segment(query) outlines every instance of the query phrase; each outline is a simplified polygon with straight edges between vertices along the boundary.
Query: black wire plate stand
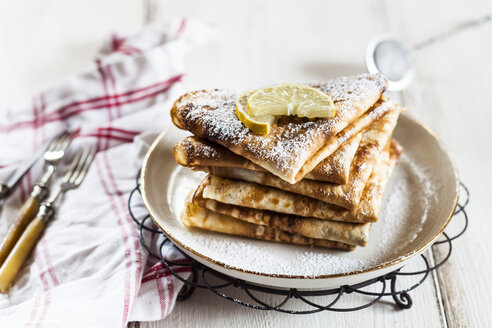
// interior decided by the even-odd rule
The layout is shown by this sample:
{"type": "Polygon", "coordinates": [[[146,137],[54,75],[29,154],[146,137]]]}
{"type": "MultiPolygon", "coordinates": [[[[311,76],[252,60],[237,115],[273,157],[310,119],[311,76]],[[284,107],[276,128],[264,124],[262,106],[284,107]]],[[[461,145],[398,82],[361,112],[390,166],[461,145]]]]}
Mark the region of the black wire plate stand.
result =
{"type": "Polygon", "coordinates": [[[439,268],[451,257],[453,241],[464,234],[468,225],[468,216],[465,209],[469,202],[470,195],[467,187],[461,182],[461,190],[460,199],[453,216],[459,217],[464,221],[462,229],[452,237],[443,231],[441,240],[435,242],[431,247],[433,249],[437,247],[447,247],[447,253],[438,263],[431,266],[431,261],[425,254],[419,255],[425,266],[423,270],[411,272],[404,272],[399,269],[376,278],[354,285],[346,285],[336,288],[321,290],[299,290],[295,288],[285,289],[258,285],[220,273],[198,262],[177,249],[187,260],[172,261],[163,256],[163,250],[170,246],[175,247],[169,239],[156,226],[146,210],[138,216],[136,208],[142,206],[140,183],[138,174],[135,187],[129,195],[128,208],[131,216],[139,228],[139,235],[141,244],[151,256],[157,259],[178,279],[184,283],[177,299],[182,302],[189,298],[197,288],[206,289],[220,297],[246,307],[261,310],[272,310],[292,314],[309,314],[323,311],[346,312],[361,310],[369,307],[379,302],[384,297],[391,296],[397,306],[402,309],[408,309],[412,307],[413,302],[409,292],[415,289],[423,283],[433,271],[439,268]],[[352,294],[360,294],[368,296],[369,302],[353,307],[341,305],[341,300],[352,294]],[[402,276],[410,276],[421,277],[418,281],[405,288],[397,288],[397,281],[402,280],[402,276]],[[226,293],[225,288],[231,286],[241,291],[241,297],[232,297],[226,293]],[[162,241],[159,246],[157,252],[152,250],[149,241],[162,235],[162,241]],[[320,297],[331,295],[335,298],[327,304],[321,304],[315,303],[320,297]],[[262,300],[266,298],[273,299],[268,295],[276,295],[279,301],[269,302],[262,300]],[[366,291],[371,286],[376,286],[378,291],[366,291]],[[192,272],[190,276],[185,278],[182,271],[192,272]]]}

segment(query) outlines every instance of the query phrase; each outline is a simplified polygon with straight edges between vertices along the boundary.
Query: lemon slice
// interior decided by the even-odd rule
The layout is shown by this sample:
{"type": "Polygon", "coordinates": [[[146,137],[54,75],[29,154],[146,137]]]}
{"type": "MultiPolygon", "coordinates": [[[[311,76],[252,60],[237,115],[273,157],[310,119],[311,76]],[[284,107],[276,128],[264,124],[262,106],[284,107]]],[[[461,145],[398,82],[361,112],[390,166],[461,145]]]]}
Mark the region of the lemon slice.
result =
{"type": "Polygon", "coordinates": [[[272,115],[250,116],[247,111],[248,98],[252,92],[248,92],[239,97],[236,103],[236,114],[240,121],[248,128],[255,133],[263,135],[269,134],[271,125],[275,119],[272,115]]]}
{"type": "Polygon", "coordinates": [[[279,85],[259,89],[253,92],[248,99],[248,114],[254,117],[266,115],[294,115],[301,117],[316,118],[314,117],[330,118],[334,117],[336,113],[336,108],[330,96],[318,89],[304,85],[296,84],[281,84],[279,85]]]}

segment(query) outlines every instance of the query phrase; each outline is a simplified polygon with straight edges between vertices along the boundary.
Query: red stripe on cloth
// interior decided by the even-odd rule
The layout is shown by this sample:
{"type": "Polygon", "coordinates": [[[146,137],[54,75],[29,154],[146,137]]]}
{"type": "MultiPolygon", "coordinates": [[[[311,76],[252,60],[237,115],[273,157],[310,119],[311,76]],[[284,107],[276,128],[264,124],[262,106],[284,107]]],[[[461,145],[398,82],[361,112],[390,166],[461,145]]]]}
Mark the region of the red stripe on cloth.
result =
{"type": "MultiPolygon", "coordinates": [[[[104,88],[104,95],[107,99],[108,95],[108,94],[104,81],[103,73],[101,70],[101,66],[100,61],[96,61],[96,63],[98,67],[98,71],[101,77],[102,84],[104,85],[103,90],[104,88]]],[[[102,142],[102,140],[101,138],[97,138],[96,148],[96,152],[103,150],[103,147],[101,146],[102,142]]],[[[107,101],[104,107],[106,109],[108,108],[107,103],[107,101]]]]}
{"type": "Polygon", "coordinates": [[[31,323],[34,322],[35,317],[39,308],[40,298],[40,296],[39,295],[34,298],[33,305],[31,312],[27,320],[25,325],[26,327],[31,326],[31,323]]]}
{"type": "MultiPolygon", "coordinates": [[[[167,268],[161,263],[163,262],[159,262],[147,270],[146,273],[143,275],[147,275],[153,272],[160,270],[167,270],[167,268]]],[[[191,263],[191,261],[186,259],[179,259],[177,260],[173,260],[173,262],[182,263],[191,263]]]]}
{"type": "Polygon", "coordinates": [[[125,41],[125,38],[119,38],[116,34],[112,34],[111,36],[111,40],[112,52],[114,52],[118,50],[125,41]]]}
{"type": "Polygon", "coordinates": [[[178,29],[177,34],[179,35],[184,31],[186,24],[186,19],[183,18],[180,23],[180,25],[178,29]]]}
{"type": "Polygon", "coordinates": [[[161,318],[164,318],[166,312],[168,300],[168,296],[164,287],[163,283],[161,279],[157,279],[155,280],[159,297],[160,308],[161,314],[161,318]]]}
{"type": "Polygon", "coordinates": [[[164,265],[160,262],[158,262],[155,264],[150,268],[149,269],[145,274],[155,271],[161,268],[164,268],[164,265]]]}
{"type": "MultiPolygon", "coordinates": [[[[96,60],[97,69],[100,75],[103,88],[105,97],[105,99],[112,99],[109,97],[109,93],[107,85],[107,78],[100,60],[96,60]]],[[[111,110],[112,106],[111,101],[107,101],[106,104],[108,111],[108,117],[110,123],[112,120],[112,115],[111,110]]]]}
{"type": "Polygon", "coordinates": [[[36,308],[32,310],[30,317],[31,319],[27,322],[30,326],[30,322],[34,322],[34,318],[37,313],[38,308],[42,311],[36,323],[36,327],[41,327],[42,323],[46,317],[49,307],[51,303],[51,294],[50,290],[60,284],[54,270],[48,250],[46,243],[46,240],[43,235],[36,247],[34,253],[35,262],[38,264],[38,269],[40,272],[40,279],[42,283],[43,288],[45,292],[43,305],[39,308],[39,304],[35,304],[36,308]],[[51,278],[51,287],[50,284],[50,279],[47,278],[51,278]],[[39,248],[41,248],[41,255],[39,248]]]}
{"type": "MultiPolygon", "coordinates": [[[[107,71],[109,78],[110,79],[114,95],[115,94],[117,94],[116,83],[112,70],[110,65],[107,65],[107,71]]],[[[121,109],[119,105],[117,104],[116,103],[117,118],[121,117],[121,109]]]]}
{"type": "MultiPolygon", "coordinates": [[[[147,273],[142,277],[142,283],[160,278],[170,273],[170,271],[166,268],[163,268],[147,273]]],[[[177,273],[181,273],[189,271],[186,267],[181,267],[175,268],[177,267],[172,267],[173,271],[177,273]]]]}
{"type": "MultiPolygon", "coordinates": [[[[138,290],[140,286],[142,273],[143,269],[143,261],[141,252],[140,247],[140,243],[136,228],[135,228],[133,220],[131,217],[127,207],[126,198],[123,193],[119,188],[117,184],[110,165],[108,157],[106,152],[102,154],[108,175],[109,179],[113,189],[118,197],[122,211],[123,211],[127,226],[130,230],[131,234],[133,238],[133,246],[136,258],[137,270],[135,277],[134,293],[135,297],[138,293],[138,290]]],[[[126,324],[126,320],[125,318],[124,324],[126,324]]]]}
{"type": "MultiPolygon", "coordinates": [[[[149,98],[161,93],[168,91],[172,86],[175,82],[163,86],[156,90],[150,93],[141,96],[136,98],[132,98],[122,101],[118,101],[117,104],[120,105],[130,104],[136,102],[149,98]]],[[[47,120],[48,122],[64,120],[68,119],[72,116],[77,115],[83,112],[88,111],[94,110],[103,109],[107,108],[107,104],[102,104],[92,107],[84,108],[76,110],[64,115],[63,117],[49,118],[47,120]]]]}
{"type": "MultiPolygon", "coordinates": [[[[165,81],[119,94],[108,97],[108,96],[94,98],[89,100],[73,102],[60,108],[57,110],[43,115],[39,123],[40,124],[44,125],[51,122],[65,120],[71,117],[87,111],[104,109],[108,106],[107,102],[111,100],[119,105],[134,103],[166,91],[177,82],[181,81],[183,75],[180,74],[165,81]],[[137,97],[137,94],[147,92],[147,93],[137,97]],[[128,98],[121,101],[118,100],[121,98],[128,98]],[[84,107],[84,105],[88,105],[88,107],[84,107]]],[[[19,122],[12,125],[0,126],[0,133],[8,133],[18,129],[33,128],[36,124],[32,121],[25,121],[23,122],[19,122]]]]}
{"type": "Polygon", "coordinates": [[[165,315],[166,316],[170,313],[174,299],[174,276],[168,276],[167,278],[166,276],[167,285],[166,283],[167,288],[167,292],[169,299],[168,305],[166,310],[165,315]]]}
{"type": "Polygon", "coordinates": [[[45,297],[43,306],[41,312],[41,314],[35,327],[37,328],[42,326],[42,324],[48,312],[49,307],[51,303],[51,293],[48,289],[48,291],[46,291],[44,295],[45,297]]]}
{"type": "Polygon", "coordinates": [[[131,50],[137,54],[141,54],[143,53],[142,50],[141,50],[138,48],[134,46],[128,45],[127,47],[131,49],[133,49],[131,50]]]}
{"type": "Polygon", "coordinates": [[[141,54],[143,52],[138,48],[136,47],[131,45],[125,44],[126,40],[125,38],[119,38],[115,35],[114,34],[111,36],[111,40],[112,52],[121,52],[127,55],[137,54],[141,54]]]}
{"type": "Polygon", "coordinates": [[[109,139],[123,142],[124,143],[128,143],[133,141],[133,138],[122,137],[118,136],[113,136],[109,134],[99,133],[89,133],[87,134],[82,134],[78,136],[77,137],[77,138],[92,137],[98,138],[98,142],[101,139],[107,140],[109,139]]]}
{"type": "Polygon", "coordinates": [[[131,274],[130,270],[131,266],[131,255],[129,243],[128,238],[129,238],[123,223],[122,217],[119,211],[112,193],[109,189],[109,187],[105,180],[103,173],[103,165],[101,162],[101,157],[97,156],[95,160],[100,182],[102,186],[104,191],[108,197],[111,205],[112,210],[114,213],[119,227],[121,232],[125,251],[125,265],[124,288],[123,313],[123,324],[125,324],[128,317],[129,311],[130,300],[131,274]]]}
{"type": "Polygon", "coordinates": [[[118,51],[123,53],[127,55],[140,54],[143,52],[139,49],[133,46],[129,45],[124,45],[118,49],[118,51]]]}
{"type": "MultiPolygon", "coordinates": [[[[157,279],[171,275],[172,275],[170,271],[166,269],[161,270],[163,271],[156,271],[151,274],[153,275],[146,276],[146,277],[142,279],[142,283],[157,279]]],[[[191,269],[188,267],[183,267],[175,268],[173,267],[174,272],[178,273],[182,273],[191,272],[191,269]]]]}
{"type": "Polygon", "coordinates": [[[125,55],[130,56],[132,55],[132,52],[130,50],[123,48],[121,48],[116,51],[125,55]]]}
{"type": "Polygon", "coordinates": [[[127,134],[133,136],[135,136],[141,133],[143,131],[129,130],[119,128],[111,127],[101,127],[97,129],[103,131],[107,131],[105,130],[117,132],[124,134],[127,134]]]}
{"type": "MultiPolygon", "coordinates": [[[[96,153],[98,153],[101,149],[101,138],[97,136],[90,136],[89,134],[89,137],[94,137],[98,138],[96,140],[96,153]]],[[[83,135],[79,135],[76,137],[83,137],[83,135]]]]}
{"type": "Polygon", "coordinates": [[[33,116],[33,120],[35,123],[34,131],[33,136],[33,151],[35,151],[37,147],[38,135],[38,128],[37,130],[38,122],[38,110],[35,97],[32,98],[33,116]]]}
{"type": "Polygon", "coordinates": [[[46,135],[44,127],[45,127],[45,121],[44,123],[45,117],[45,113],[46,105],[44,95],[42,92],[39,96],[40,102],[41,103],[40,120],[39,124],[41,127],[41,144],[44,144],[46,141],[46,135]]]}
{"type": "MultiPolygon", "coordinates": [[[[107,79],[106,74],[100,60],[96,60],[97,68],[98,66],[98,71],[100,74],[105,97],[111,100],[110,95],[109,90],[107,84],[107,79]]],[[[112,101],[108,100],[106,108],[107,108],[109,125],[113,124],[112,123],[112,101]]],[[[106,142],[103,149],[105,150],[109,148],[109,140],[110,139],[106,138],[106,142]]],[[[99,140],[98,138],[98,142],[99,144],[99,140]]]]}
{"type": "Polygon", "coordinates": [[[116,141],[122,143],[128,143],[133,142],[135,136],[140,134],[142,132],[136,131],[126,130],[118,128],[108,127],[101,127],[97,128],[96,132],[92,132],[83,134],[79,134],[74,138],[83,138],[92,137],[97,138],[97,147],[100,148],[100,144],[102,140],[108,140],[116,141]]]}
{"type": "Polygon", "coordinates": [[[45,237],[44,236],[40,239],[39,243],[42,249],[43,254],[48,269],[47,269],[52,282],[54,288],[60,284],[56,274],[55,271],[48,248],[47,242],[45,237]]]}
{"type": "MultiPolygon", "coordinates": [[[[147,272],[151,272],[162,268],[166,268],[162,262],[158,262],[152,266],[147,272]]],[[[184,258],[182,259],[171,260],[174,262],[181,263],[191,263],[191,261],[187,259],[184,258]]]]}
{"type": "Polygon", "coordinates": [[[41,314],[36,323],[35,321],[36,327],[39,327],[46,316],[49,306],[51,303],[51,297],[50,290],[49,281],[46,275],[46,271],[43,264],[42,257],[39,253],[39,249],[37,246],[34,251],[34,256],[36,265],[38,266],[38,270],[40,273],[39,277],[41,281],[44,292],[43,297],[44,295],[44,301],[39,309],[41,314]]]}

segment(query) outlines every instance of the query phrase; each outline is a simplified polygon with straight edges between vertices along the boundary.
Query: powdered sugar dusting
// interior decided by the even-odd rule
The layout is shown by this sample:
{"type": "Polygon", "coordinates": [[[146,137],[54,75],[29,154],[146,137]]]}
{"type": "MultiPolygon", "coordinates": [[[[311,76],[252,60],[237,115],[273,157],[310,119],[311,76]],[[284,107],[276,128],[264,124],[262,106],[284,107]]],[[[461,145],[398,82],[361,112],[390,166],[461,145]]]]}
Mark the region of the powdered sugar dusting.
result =
{"type": "Polygon", "coordinates": [[[196,188],[203,175],[178,166],[173,172],[168,187],[168,203],[176,218],[172,223],[173,236],[190,248],[209,258],[226,266],[260,274],[275,275],[303,276],[309,278],[325,275],[341,274],[349,272],[361,271],[394,259],[414,248],[413,243],[417,242],[423,233],[422,228],[435,213],[438,191],[440,187],[439,182],[434,179],[436,168],[425,167],[410,153],[404,153],[394,171],[386,189],[379,222],[372,225],[368,247],[358,247],[355,251],[349,252],[325,249],[317,247],[298,246],[253,240],[183,227],[177,218],[183,208],[186,194],[196,188]]]}
{"type": "Polygon", "coordinates": [[[352,273],[367,270],[365,274],[349,276],[352,283],[367,279],[372,274],[381,273],[371,270],[382,264],[401,259],[426,245],[440,232],[454,205],[456,194],[456,177],[453,165],[440,145],[423,127],[403,114],[393,135],[404,147],[404,153],[393,173],[384,195],[380,220],[372,226],[368,245],[349,252],[260,241],[188,228],[181,223],[179,219],[187,194],[195,189],[204,175],[173,163],[172,150],[176,142],[183,139],[186,133],[172,128],[150,155],[145,171],[143,190],[153,216],[172,239],[189,250],[200,261],[208,265],[212,262],[219,265],[237,269],[226,273],[249,280],[286,287],[286,282],[293,287],[305,288],[334,287],[339,283],[346,284],[349,277],[324,279],[273,279],[265,276],[290,276],[312,278],[328,275],[352,273]],[[239,271],[257,273],[258,275],[243,274],[239,271]]]}
{"type": "Polygon", "coordinates": [[[411,157],[404,153],[400,159],[400,168],[396,173],[398,178],[398,182],[388,186],[390,190],[386,195],[385,205],[382,210],[381,216],[384,223],[380,225],[382,229],[378,242],[381,249],[386,251],[381,255],[388,256],[398,253],[416,239],[429,215],[429,209],[437,203],[437,198],[436,198],[438,182],[434,179],[429,168],[424,167],[415,162],[411,157]],[[413,199],[412,203],[408,199],[413,199]],[[408,213],[413,213],[408,217],[408,213]]]}
{"type": "Polygon", "coordinates": [[[353,77],[341,77],[336,79],[336,83],[326,82],[327,83],[310,84],[313,86],[330,95],[334,101],[339,102],[339,110],[347,110],[346,106],[351,102],[358,101],[363,101],[366,96],[375,86],[380,89],[386,89],[386,79],[380,74],[373,75],[369,74],[362,74],[357,76],[361,79],[355,85],[353,82],[353,77]]]}
{"type": "Polygon", "coordinates": [[[194,143],[196,143],[190,137],[190,140],[186,139],[180,142],[179,144],[186,149],[188,155],[189,154],[193,154],[198,157],[201,158],[213,159],[217,159],[221,157],[221,155],[217,149],[216,147],[212,146],[209,144],[204,142],[200,143],[200,147],[196,147],[194,143]]]}
{"type": "Polygon", "coordinates": [[[262,166],[273,173],[289,181],[293,179],[304,163],[316,153],[326,142],[331,137],[359,116],[377,101],[385,87],[385,80],[382,76],[365,74],[357,76],[341,78],[313,86],[317,87],[331,95],[337,107],[337,115],[331,119],[314,119],[286,117],[279,118],[272,126],[272,134],[265,136],[256,135],[243,125],[235,113],[235,102],[240,93],[229,90],[198,91],[184,96],[176,102],[177,114],[189,129],[196,135],[218,143],[262,166]]]}

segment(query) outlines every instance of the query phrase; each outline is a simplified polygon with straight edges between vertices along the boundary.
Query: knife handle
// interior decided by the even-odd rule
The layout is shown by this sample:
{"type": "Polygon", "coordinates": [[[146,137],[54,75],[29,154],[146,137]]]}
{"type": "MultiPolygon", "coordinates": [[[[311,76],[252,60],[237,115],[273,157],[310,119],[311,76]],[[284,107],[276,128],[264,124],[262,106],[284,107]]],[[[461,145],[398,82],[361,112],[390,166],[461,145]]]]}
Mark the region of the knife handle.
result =
{"type": "Polygon", "coordinates": [[[7,232],[0,245],[0,266],[4,262],[13,248],[26,227],[32,220],[36,216],[40,203],[39,197],[35,197],[31,195],[23,204],[19,210],[17,216],[12,224],[9,228],[7,232]]]}
{"type": "Polygon", "coordinates": [[[32,221],[30,223],[24,231],[0,269],[0,292],[3,293],[7,292],[9,287],[25,260],[29,255],[43,232],[46,222],[43,218],[38,216],[32,221]]]}

